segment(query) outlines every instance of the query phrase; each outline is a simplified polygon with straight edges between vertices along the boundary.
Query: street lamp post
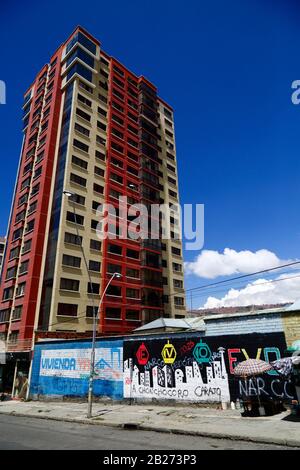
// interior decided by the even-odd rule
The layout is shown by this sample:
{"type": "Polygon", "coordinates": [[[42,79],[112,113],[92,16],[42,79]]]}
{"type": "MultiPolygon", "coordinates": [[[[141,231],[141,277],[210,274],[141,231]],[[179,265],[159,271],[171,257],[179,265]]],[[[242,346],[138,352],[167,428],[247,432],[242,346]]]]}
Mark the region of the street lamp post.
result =
{"type": "Polygon", "coordinates": [[[87,417],[90,418],[92,417],[93,389],[93,384],[95,372],[95,357],[96,339],[97,325],[97,321],[99,317],[98,314],[100,313],[102,304],[107,290],[114,278],[119,278],[123,276],[119,273],[114,272],[107,284],[103,292],[99,303],[99,307],[97,311],[97,314],[93,316],[93,334],[92,343],[91,362],[89,382],[88,397],[88,410],[87,417]]]}
{"type": "MultiPolygon", "coordinates": [[[[114,278],[120,278],[123,276],[119,273],[115,272],[110,279],[105,288],[102,294],[97,312],[94,303],[94,299],[92,296],[93,312],[93,328],[92,345],[91,358],[89,379],[88,396],[88,408],[87,417],[92,418],[93,389],[93,384],[95,372],[95,356],[96,342],[97,326],[97,322],[103,301],[104,297],[109,286],[114,278]]],[[[76,228],[77,237],[80,241],[80,237],[77,224],[76,211],[75,204],[73,199],[74,193],[73,193],[64,189],[63,194],[67,196],[72,202],[74,217],[75,224],[76,228]]],[[[81,241],[80,246],[82,253],[90,284],[91,294],[93,294],[93,287],[86,258],[81,241]]]]}

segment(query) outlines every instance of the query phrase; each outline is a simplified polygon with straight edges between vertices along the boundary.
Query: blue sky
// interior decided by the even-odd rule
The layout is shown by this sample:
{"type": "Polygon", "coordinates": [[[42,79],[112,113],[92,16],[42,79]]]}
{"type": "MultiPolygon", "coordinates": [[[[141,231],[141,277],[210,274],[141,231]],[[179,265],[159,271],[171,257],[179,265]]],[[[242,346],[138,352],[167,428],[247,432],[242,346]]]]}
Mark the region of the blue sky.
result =
{"type": "MultiPolygon", "coordinates": [[[[222,253],[226,247],[239,252],[246,250],[253,252],[263,249],[273,252],[281,260],[294,259],[299,256],[300,236],[299,201],[300,152],[299,147],[300,107],[291,103],[291,82],[300,78],[299,48],[300,44],[300,8],[296,1],[282,0],[249,0],[211,1],[195,0],[183,2],[166,0],[101,2],[92,0],[85,4],[76,0],[44,2],[16,0],[1,6],[1,24],[0,37],[2,48],[0,68],[0,79],[5,81],[7,86],[7,104],[0,107],[0,125],[2,170],[0,174],[1,202],[0,233],[4,234],[6,230],[21,141],[21,106],[23,93],[39,70],[58,46],[79,23],[100,40],[104,49],[138,74],[143,74],[157,85],[161,97],[174,106],[181,203],[205,203],[205,249],[222,253]]],[[[185,281],[188,288],[207,282],[207,278],[190,273],[185,281]]],[[[192,262],[200,252],[185,252],[186,261],[192,262]]],[[[247,272],[246,268],[236,267],[234,273],[247,272]]],[[[261,266],[258,253],[253,268],[261,266]]],[[[215,273],[214,279],[223,279],[221,271],[215,273]]],[[[203,302],[202,297],[194,301],[194,307],[203,302]]]]}

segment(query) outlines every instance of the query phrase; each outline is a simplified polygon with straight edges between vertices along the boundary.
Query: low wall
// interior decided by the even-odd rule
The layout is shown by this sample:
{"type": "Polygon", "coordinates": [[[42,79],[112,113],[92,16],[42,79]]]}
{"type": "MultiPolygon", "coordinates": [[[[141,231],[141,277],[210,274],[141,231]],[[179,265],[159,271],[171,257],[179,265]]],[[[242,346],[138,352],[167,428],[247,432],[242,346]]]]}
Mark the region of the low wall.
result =
{"type": "MultiPolygon", "coordinates": [[[[290,384],[282,380],[276,371],[271,371],[255,380],[240,380],[234,376],[233,371],[237,363],[249,358],[260,358],[268,362],[278,359],[283,356],[286,349],[286,341],[283,333],[257,333],[236,335],[208,336],[192,333],[165,333],[167,334],[127,337],[123,340],[117,339],[101,340],[97,341],[95,366],[94,395],[100,397],[107,397],[119,400],[123,398],[139,401],[157,400],[172,400],[177,402],[214,403],[235,401],[241,394],[250,396],[255,395],[279,397],[287,399],[294,399],[294,392],[290,384]]],[[[31,398],[87,397],[91,352],[91,342],[80,340],[39,343],[35,346],[30,393],[31,398]]]]}
{"type": "MultiPolygon", "coordinates": [[[[82,341],[73,341],[39,344],[35,346],[32,370],[32,375],[30,389],[30,396],[34,399],[41,397],[86,397],[88,393],[88,384],[90,367],[91,351],[91,342],[82,341]]],[[[123,340],[112,340],[110,341],[98,341],[96,349],[95,366],[96,374],[94,382],[94,395],[119,399],[123,397],[123,340]]]]}

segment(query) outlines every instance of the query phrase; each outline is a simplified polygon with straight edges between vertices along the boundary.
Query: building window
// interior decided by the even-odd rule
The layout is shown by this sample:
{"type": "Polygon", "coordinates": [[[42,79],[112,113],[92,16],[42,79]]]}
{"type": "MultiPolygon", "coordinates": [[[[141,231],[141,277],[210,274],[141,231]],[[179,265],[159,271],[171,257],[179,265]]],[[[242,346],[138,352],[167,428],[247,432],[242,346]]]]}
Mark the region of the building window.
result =
{"type": "Polygon", "coordinates": [[[39,183],[33,187],[31,193],[31,197],[36,196],[34,195],[38,194],[40,187],[40,183],[39,183]]]}
{"type": "Polygon", "coordinates": [[[88,99],[82,95],[80,94],[78,94],[78,101],[89,107],[93,106],[92,105],[92,102],[88,99]]]}
{"type": "Polygon", "coordinates": [[[73,195],[69,198],[75,203],[83,206],[85,205],[85,197],[77,194],[72,194],[73,195]]]}
{"type": "Polygon", "coordinates": [[[101,263],[97,261],[90,260],[89,263],[89,270],[97,272],[100,272],[101,270],[101,263]]]}
{"type": "Polygon", "coordinates": [[[27,273],[28,271],[29,260],[27,261],[26,261],[22,263],[21,264],[19,270],[19,275],[21,275],[27,273]]]}
{"type": "Polygon", "coordinates": [[[133,321],[139,321],[140,319],[140,314],[139,310],[126,310],[126,320],[133,321]]]}
{"type": "Polygon", "coordinates": [[[77,184],[81,186],[86,187],[87,180],[86,179],[79,176],[75,174],[71,173],[70,176],[70,181],[73,183],[77,184]]]}
{"type": "Polygon", "coordinates": [[[126,268],[126,276],[132,278],[136,279],[140,279],[140,271],[136,269],[130,268],[126,268]]]}
{"type": "Polygon", "coordinates": [[[90,133],[90,131],[84,127],[77,123],[75,123],[75,131],[76,131],[88,137],[89,137],[90,133]]]}
{"type": "Polygon", "coordinates": [[[83,89],[88,92],[88,93],[93,94],[93,88],[84,83],[85,82],[79,81],[79,87],[83,89]]]}
{"type": "Polygon", "coordinates": [[[17,247],[15,248],[10,251],[9,260],[10,260],[14,259],[18,257],[20,253],[20,247],[17,247]]]}
{"type": "Polygon", "coordinates": [[[69,211],[67,213],[66,220],[70,222],[75,223],[79,225],[83,225],[84,223],[84,216],[79,215],[69,211]]]}
{"type": "Polygon", "coordinates": [[[17,267],[12,267],[7,270],[6,277],[5,279],[7,280],[15,278],[17,273],[17,267]]]}
{"type": "Polygon", "coordinates": [[[100,62],[104,64],[104,65],[108,67],[109,66],[109,62],[102,57],[100,58],[100,62]]]}
{"type": "Polygon", "coordinates": [[[99,222],[96,220],[92,219],[91,222],[91,227],[93,230],[97,230],[98,229],[98,225],[100,229],[101,225],[101,222],[99,222]]]}
{"type": "Polygon", "coordinates": [[[113,157],[111,159],[111,163],[116,166],[120,168],[123,168],[123,162],[113,157]]]}
{"type": "Polygon", "coordinates": [[[77,291],[78,293],[79,289],[80,281],[78,280],[69,279],[65,278],[61,278],[60,281],[60,289],[62,290],[73,291],[77,291]]]}
{"type": "Polygon", "coordinates": [[[98,283],[88,283],[88,287],[87,292],[90,294],[94,294],[99,295],[100,291],[100,284],[98,283]]]}
{"type": "Polygon", "coordinates": [[[59,316],[68,316],[77,317],[78,305],[76,304],[70,304],[62,303],[58,303],[58,307],[57,314],[59,316]]]}
{"type": "Polygon", "coordinates": [[[123,178],[120,176],[114,173],[111,173],[110,176],[110,180],[113,181],[114,181],[120,184],[123,184],[123,178]]]}
{"type": "Polygon", "coordinates": [[[130,258],[137,259],[139,259],[139,251],[134,250],[127,248],[126,252],[126,256],[130,258]]]}
{"type": "Polygon", "coordinates": [[[29,171],[31,170],[33,166],[33,162],[31,162],[27,164],[24,168],[23,175],[24,175],[29,171]]]}
{"type": "Polygon", "coordinates": [[[173,247],[171,248],[172,254],[179,256],[181,256],[181,251],[180,249],[176,247],[173,247]]]}
{"type": "Polygon", "coordinates": [[[23,306],[16,306],[13,311],[12,316],[12,320],[18,320],[20,319],[22,314],[23,306]]]}
{"type": "Polygon", "coordinates": [[[68,81],[76,74],[80,75],[81,76],[87,80],[87,81],[92,82],[93,75],[92,72],[80,63],[77,62],[76,64],[71,67],[67,75],[67,81],[68,81]]]}
{"type": "Polygon", "coordinates": [[[63,254],[63,258],[62,263],[64,266],[68,266],[78,268],[80,268],[81,264],[81,259],[82,258],[69,255],[63,254]]]}
{"type": "MultiPolygon", "coordinates": [[[[0,311],[0,323],[4,323],[9,322],[10,317],[10,313],[12,311],[9,309],[5,309],[0,311]]],[[[0,339],[2,339],[1,337],[0,339]]]]}
{"type": "Polygon", "coordinates": [[[86,317],[89,318],[94,318],[92,317],[97,316],[98,312],[98,307],[94,306],[87,306],[86,309],[86,317]]]}
{"type": "Polygon", "coordinates": [[[106,144],[106,140],[102,137],[98,135],[96,137],[96,142],[97,144],[105,146],[106,144]]]}
{"type": "Polygon", "coordinates": [[[68,232],[65,232],[65,236],[64,241],[69,244],[81,246],[82,244],[82,237],[68,232]]]}
{"type": "Polygon", "coordinates": [[[25,288],[26,284],[25,282],[23,283],[18,284],[18,286],[16,290],[16,296],[23,296],[25,292],[25,288]]]}
{"type": "Polygon", "coordinates": [[[7,288],[3,290],[3,295],[2,300],[8,300],[13,298],[13,294],[14,290],[13,287],[9,287],[11,288],[7,288]]]}
{"type": "Polygon", "coordinates": [[[106,295],[110,296],[114,296],[121,297],[121,287],[119,286],[113,285],[109,285],[109,286],[106,292],[106,295]]]}
{"type": "Polygon", "coordinates": [[[21,191],[30,186],[30,177],[27,178],[22,182],[21,187],[21,191]]]}
{"type": "Polygon", "coordinates": [[[174,288],[183,288],[183,281],[181,280],[174,279],[173,282],[174,288]]]}
{"type": "Polygon", "coordinates": [[[171,119],[172,119],[172,112],[166,108],[164,106],[164,114],[171,119]]]}
{"type": "Polygon", "coordinates": [[[72,158],[72,163],[86,170],[87,170],[88,166],[88,162],[87,162],[84,160],[80,158],[73,155],[72,158]]]}
{"type": "Polygon", "coordinates": [[[94,170],[95,175],[103,177],[105,173],[103,169],[96,166],[95,165],[94,170]]]}
{"type": "Polygon", "coordinates": [[[99,121],[97,121],[97,128],[102,130],[105,131],[106,131],[106,127],[107,127],[106,125],[99,121]]]}
{"type": "Polygon", "coordinates": [[[74,139],[73,142],[73,146],[87,153],[88,153],[89,149],[89,146],[80,141],[79,141],[76,139],[74,139]]]}
{"type": "Polygon", "coordinates": [[[106,307],[105,312],[105,317],[108,319],[121,319],[121,308],[118,308],[106,307]]]}
{"type": "Polygon", "coordinates": [[[140,297],[140,291],[137,289],[127,288],[126,291],[126,297],[128,298],[139,299],[140,297]]]}
{"type": "Polygon", "coordinates": [[[174,178],[168,177],[168,182],[174,185],[176,185],[176,180],[174,178]]]}
{"type": "Polygon", "coordinates": [[[20,238],[21,238],[23,232],[23,228],[22,228],[15,230],[13,233],[12,241],[14,241],[20,238]]]}
{"type": "Polygon", "coordinates": [[[122,255],[122,247],[118,245],[113,244],[109,244],[108,247],[108,252],[112,254],[118,255],[122,255]]]}
{"type": "Polygon", "coordinates": [[[9,340],[10,343],[16,344],[18,340],[19,334],[19,332],[18,331],[14,331],[10,333],[9,340]]]}
{"type": "Polygon", "coordinates": [[[174,302],[175,306],[184,306],[184,298],[182,297],[174,297],[174,302]]]}
{"type": "Polygon", "coordinates": [[[120,139],[123,140],[124,138],[124,134],[118,130],[114,128],[112,128],[111,131],[112,134],[116,136],[120,139]]]}
{"type": "Polygon", "coordinates": [[[38,201],[35,201],[35,202],[29,205],[28,214],[29,215],[36,211],[37,207],[38,201]]]}
{"type": "Polygon", "coordinates": [[[31,248],[32,243],[32,239],[26,241],[25,242],[22,249],[22,254],[29,252],[31,248]]]}
{"type": "Polygon", "coordinates": [[[94,192],[98,193],[99,194],[103,194],[104,190],[103,186],[99,185],[95,183],[94,182],[93,187],[94,192]]]}
{"type": "Polygon", "coordinates": [[[91,116],[80,109],[78,108],[76,108],[76,115],[85,120],[88,122],[92,121],[91,120],[91,116]]]}
{"type": "Polygon", "coordinates": [[[102,207],[101,203],[100,203],[97,201],[92,201],[92,209],[96,211],[101,209],[101,205],[102,207]]]}
{"type": "Polygon", "coordinates": [[[170,196],[174,198],[177,198],[177,193],[171,190],[168,191],[170,196]]]}
{"type": "Polygon", "coordinates": [[[98,106],[98,109],[97,110],[100,115],[104,117],[107,117],[107,112],[105,110],[98,106]]]}
{"type": "Polygon", "coordinates": [[[27,202],[28,200],[28,194],[25,194],[19,198],[18,202],[18,206],[19,206],[27,202]]]}
{"type": "Polygon", "coordinates": [[[173,271],[178,272],[182,272],[182,265],[177,263],[173,263],[173,271]]]}
{"type": "Polygon", "coordinates": [[[35,172],[33,178],[36,179],[41,175],[42,171],[42,166],[40,166],[35,172]]]}
{"type": "Polygon", "coordinates": [[[110,274],[118,273],[121,274],[122,270],[122,269],[121,265],[118,265],[109,263],[107,266],[107,273],[110,274]]]}
{"type": "Polygon", "coordinates": [[[114,142],[111,142],[111,148],[123,154],[124,152],[124,147],[114,142]]]}
{"type": "Polygon", "coordinates": [[[34,218],[33,220],[29,221],[26,227],[25,232],[26,233],[31,232],[34,228],[35,222],[34,218]]]}
{"type": "Polygon", "coordinates": [[[103,161],[105,161],[105,154],[97,150],[95,152],[95,157],[100,160],[103,161]]]}
{"type": "Polygon", "coordinates": [[[97,251],[101,251],[101,242],[97,240],[91,239],[90,242],[90,249],[97,251]]]}
{"type": "Polygon", "coordinates": [[[128,144],[132,145],[134,147],[138,148],[138,142],[135,141],[129,138],[127,140],[128,144]]]}

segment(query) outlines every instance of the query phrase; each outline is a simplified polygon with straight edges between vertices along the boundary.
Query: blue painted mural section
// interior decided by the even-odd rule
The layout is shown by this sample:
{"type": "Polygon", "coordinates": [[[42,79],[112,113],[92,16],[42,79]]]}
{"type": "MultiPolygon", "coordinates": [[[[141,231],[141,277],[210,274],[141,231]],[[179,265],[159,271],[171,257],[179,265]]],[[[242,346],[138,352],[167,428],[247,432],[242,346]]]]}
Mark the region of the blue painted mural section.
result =
{"type": "MultiPolygon", "coordinates": [[[[34,352],[30,392],[31,398],[37,398],[40,396],[53,396],[85,397],[88,393],[88,385],[91,355],[91,342],[66,341],[62,342],[36,344],[34,352]]],[[[101,396],[110,397],[114,399],[119,399],[123,398],[123,340],[98,341],[96,346],[95,363],[94,396],[101,396]]]]}

